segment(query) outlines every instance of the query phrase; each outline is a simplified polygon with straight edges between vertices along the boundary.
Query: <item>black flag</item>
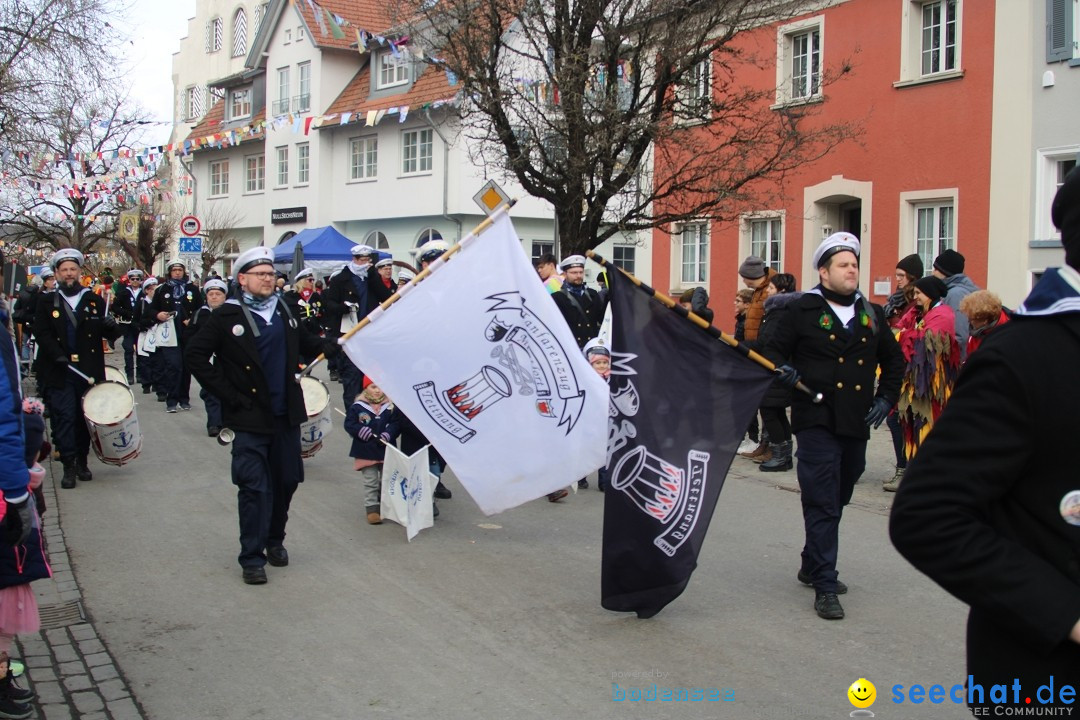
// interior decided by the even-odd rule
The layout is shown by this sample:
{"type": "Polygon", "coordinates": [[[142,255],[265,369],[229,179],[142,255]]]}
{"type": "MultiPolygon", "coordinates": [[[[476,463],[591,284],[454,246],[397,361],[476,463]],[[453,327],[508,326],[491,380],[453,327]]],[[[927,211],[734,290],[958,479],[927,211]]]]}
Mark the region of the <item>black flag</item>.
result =
{"type": "Polygon", "coordinates": [[[774,375],[668,308],[616,271],[609,273],[612,310],[612,361],[608,457],[609,485],[605,498],[602,562],[602,606],[608,610],[634,612],[641,618],[652,617],[681,594],[689,581],[730,464],[749,423],[774,375]]]}

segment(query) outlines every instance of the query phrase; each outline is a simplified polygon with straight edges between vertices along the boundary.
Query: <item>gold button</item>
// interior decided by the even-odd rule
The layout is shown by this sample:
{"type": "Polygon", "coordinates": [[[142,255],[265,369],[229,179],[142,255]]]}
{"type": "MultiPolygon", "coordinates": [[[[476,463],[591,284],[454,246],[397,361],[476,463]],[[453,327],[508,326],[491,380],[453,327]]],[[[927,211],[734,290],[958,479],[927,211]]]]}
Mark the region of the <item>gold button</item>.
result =
{"type": "Polygon", "coordinates": [[[831,341],[835,340],[836,338],[837,337],[833,334],[830,334],[829,339],[831,341]]]}
{"type": "Polygon", "coordinates": [[[251,371],[251,366],[245,366],[245,370],[251,371]]]}
{"type": "Polygon", "coordinates": [[[843,384],[842,382],[838,382],[836,386],[837,386],[838,389],[842,389],[843,388],[843,384]]]}
{"type": "Polygon", "coordinates": [[[842,364],[846,361],[845,360],[843,357],[839,357],[841,358],[838,358],[838,362],[842,364]]]}
{"type": "Polygon", "coordinates": [[[855,388],[856,391],[860,391],[861,389],[861,385],[856,385],[855,388]]]}
{"type": "Polygon", "coordinates": [[[867,338],[863,337],[865,338],[862,338],[862,342],[865,343],[867,342],[867,338]]]}
{"type": "Polygon", "coordinates": [[[864,361],[861,359],[860,358],[857,362],[857,364],[861,366],[862,365],[864,364],[864,361]]]}
{"type": "Polygon", "coordinates": [[[256,388],[252,388],[251,391],[254,395],[257,391],[256,390],[256,388]]]}

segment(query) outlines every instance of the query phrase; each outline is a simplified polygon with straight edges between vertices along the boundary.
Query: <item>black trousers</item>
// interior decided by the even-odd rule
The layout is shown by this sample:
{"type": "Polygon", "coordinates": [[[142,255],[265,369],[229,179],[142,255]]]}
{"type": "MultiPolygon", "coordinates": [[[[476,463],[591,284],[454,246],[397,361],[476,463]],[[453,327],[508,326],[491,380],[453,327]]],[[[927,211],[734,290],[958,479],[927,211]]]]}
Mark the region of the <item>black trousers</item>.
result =
{"type": "Polygon", "coordinates": [[[271,435],[237,431],[232,446],[232,481],[237,488],[241,551],[237,560],[242,567],[262,567],[266,564],[265,547],[278,547],[283,545],[289,509],[293,495],[304,478],[300,446],[299,426],[291,426],[285,416],[273,419],[274,431],[271,435]]]}
{"type": "Polygon", "coordinates": [[[855,484],[865,469],[866,440],[838,436],[823,427],[813,427],[796,433],[797,443],[797,476],[800,487],[805,530],[805,544],[802,553],[802,570],[811,576],[815,590],[822,592],[836,592],[839,523],[843,509],[850,501],[855,484]]]}
{"type": "Polygon", "coordinates": [[[896,467],[899,469],[906,469],[907,460],[906,456],[904,438],[899,416],[899,412],[895,407],[892,412],[887,416],[886,422],[890,432],[896,460],[896,467]]]}
{"type": "Polygon", "coordinates": [[[364,375],[352,362],[351,360],[343,351],[340,355],[341,359],[340,370],[340,378],[343,388],[343,401],[346,409],[350,407],[355,402],[356,398],[361,392],[364,375]]]}
{"type": "Polygon", "coordinates": [[[87,459],[90,448],[90,435],[82,410],[81,399],[89,386],[84,380],[70,372],[64,386],[60,388],[49,387],[46,394],[53,431],[53,442],[63,462],[87,459]]]}
{"type": "Polygon", "coordinates": [[[202,387],[199,393],[200,398],[203,400],[207,419],[206,425],[208,430],[212,427],[223,428],[223,414],[221,402],[217,397],[202,387]]]}
{"type": "Polygon", "coordinates": [[[770,442],[775,444],[790,441],[791,439],[791,427],[788,418],[786,408],[780,407],[761,407],[759,411],[767,434],[770,442]]]}
{"type": "Polygon", "coordinates": [[[167,396],[167,406],[174,406],[180,403],[189,403],[191,377],[190,372],[183,360],[182,347],[161,347],[156,350],[155,354],[159,355],[159,362],[161,362],[161,373],[163,389],[167,396]]]}

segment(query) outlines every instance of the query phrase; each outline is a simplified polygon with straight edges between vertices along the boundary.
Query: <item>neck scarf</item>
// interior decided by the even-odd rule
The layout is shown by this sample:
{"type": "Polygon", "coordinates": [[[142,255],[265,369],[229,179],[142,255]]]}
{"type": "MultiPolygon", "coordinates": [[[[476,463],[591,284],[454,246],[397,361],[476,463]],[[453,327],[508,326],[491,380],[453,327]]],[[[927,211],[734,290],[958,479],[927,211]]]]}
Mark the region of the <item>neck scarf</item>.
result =
{"type": "Polygon", "coordinates": [[[243,304],[255,311],[265,311],[274,305],[277,301],[277,295],[273,294],[264,299],[257,298],[246,291],[242,291],[241,298],[243,304]]]}
{"type": "Polygon", "coordinates": [[[824,287],[822,284],[818,284],[815,289],[819,290],[823,297],[828,301],[837,305],[846,306],[844,307],[853,305],[858,297],[858,291],[854,292],[849,295],[842,295],[824,287]]]}
{"type": "Polygon", "coordinates": [[[362,280],[366,280],[368,271],[371,266],[370,264],[361,265],[351,261],[347,266],[351,272],[362,280]]]}

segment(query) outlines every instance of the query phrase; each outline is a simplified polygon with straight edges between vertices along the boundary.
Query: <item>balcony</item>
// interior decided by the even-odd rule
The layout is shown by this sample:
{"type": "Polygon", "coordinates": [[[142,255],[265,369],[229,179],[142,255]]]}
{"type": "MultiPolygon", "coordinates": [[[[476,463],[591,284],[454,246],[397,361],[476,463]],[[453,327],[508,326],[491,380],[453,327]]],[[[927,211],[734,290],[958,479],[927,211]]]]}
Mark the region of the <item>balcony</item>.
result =
{"type": "Polygon", "coordinates": [[[272,102],[272,106],[271,115],[276,117],[277,116],[288,114],[290,111],[290,103],[289,98],[284,98],[272,102]]]}
{"type": "Polygon", "coordinates": [[[292,98],[293,102],[293,111],[297,113],[301,113],[310,111],[310,94],[302,94],[304,95],[299,95],[292,98]]]}

